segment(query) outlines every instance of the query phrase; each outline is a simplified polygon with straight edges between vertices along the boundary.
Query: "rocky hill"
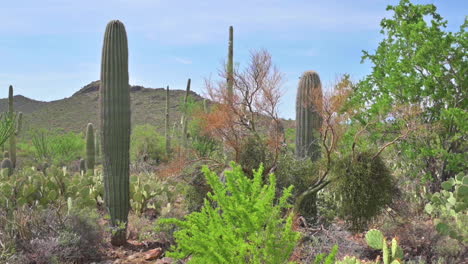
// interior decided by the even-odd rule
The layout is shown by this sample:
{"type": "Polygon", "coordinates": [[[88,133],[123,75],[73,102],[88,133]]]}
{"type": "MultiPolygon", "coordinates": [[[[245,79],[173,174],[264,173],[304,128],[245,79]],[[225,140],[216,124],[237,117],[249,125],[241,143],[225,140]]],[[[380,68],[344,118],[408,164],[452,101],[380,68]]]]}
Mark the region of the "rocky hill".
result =
{"type": "MultiPolygon", "coordinates": [[[[87,123],[98,124],[98,115],[99,81],[94,81],[84,87],[72,95],[71,97],[49,102],[38,101],[19,95],[14,96],[14,105],[15,111],[20,111],[24,113],[23,131],[28,131],[34,128],[60,128],[69,131],[80,132],[85,130],[87,123]]],[[[132,120],[132,126],[139,124],[147,124],[156,125],[162,134],[164,128],[165,110],[165,88],[147,88],[140,86],[131,86],[132,120]]],[[[180,105],[185,94],[184,90],[170,90],[170,110],[171,114],[170,119],[171,124],[180,120],[180,105]]],[[[8,99],[0,99],[0,111],[5,112],[8,106],[8,99]]],[[[191,94],[197,101],[204,99],[192,91],[191,94]]]]}

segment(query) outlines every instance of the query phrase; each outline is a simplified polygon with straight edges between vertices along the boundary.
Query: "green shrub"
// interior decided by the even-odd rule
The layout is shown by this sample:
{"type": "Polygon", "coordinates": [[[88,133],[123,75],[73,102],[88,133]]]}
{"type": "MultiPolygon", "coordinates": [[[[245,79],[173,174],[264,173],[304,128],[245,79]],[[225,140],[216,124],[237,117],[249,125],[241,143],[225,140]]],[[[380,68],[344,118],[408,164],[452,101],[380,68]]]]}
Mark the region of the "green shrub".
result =
{"type": "Polygon", "coordinates": [[[132,161],[142,160],[148,158],[157,162],[161,161],[165,159],[165,138],[157,133],[157,128],[154,126],[148,124],[135,126],[135,127],[132,131],[131,138],[130,155],[132,161]]]}
{"type": "Polygon", "coordinates": [[[263,140],[255,136],[248,136],[244,141],[242,145],[241,149],[239,153],[238,161],[245,173],[251,175],[253,170],[254,170],[260,166],[260,164],[264,164],[267,168],[269,163],[268,157],[269,158],[268,148],[267,150],[266,144],[263,140]]]}
{"type": "Polygon", "coordinates": [[[351,229],[355,231],[361,231],[365,229],[369,221],[379,214],[386,206],[390,204],[396,191],[395,185],[389,170],[379,156],[374,158],[373,154],[369,152],[362,152],[354,156],[350,154],[337,161],[334,168],[333,187],[336,194],[340,199],[338,209],[341,216],[351,225],[351,229]]]}
{"type": "Polygon", "coordinates": [[[31,138],[34,149],[35,159],[40,162],[44,162],[45,161],[50,162],[55,165],[62,166],[66,165],[73,161],[78,159],[84,156],[85,141],[82,134],[79,134],[71,132],[66,133],[60,130],[54,130],[38,129],[31,132],[31,138]]]}
{"type": "Polygon", "coordinates": [[[205,200],[205,204],[201,211],[192,213],[186,217],[184,221],[173,219],[162,219],[161,223],[173,223],[181,228],[174,233],[177,245],[168,255],[180,259],[191,256],[190,263],[287,263],[299,238],[300,234],[292,230],[292,214],[283,219],[284,209],[291,207],[287,202],[292,190],[292,186],[287,189],[276,205],[274,205],[276,184],[276,178],[272,173],[269,177],[269,183],[264,186],[262,178],[263,170],[262,166],[254,172],[252,180],[244,174],[241,167],[232,163],[232,171],[225,171],[226,183],[221,182],[217,174],[211,171],[207,167],[203,168],[207,181],[213,190],[205,200]]]}

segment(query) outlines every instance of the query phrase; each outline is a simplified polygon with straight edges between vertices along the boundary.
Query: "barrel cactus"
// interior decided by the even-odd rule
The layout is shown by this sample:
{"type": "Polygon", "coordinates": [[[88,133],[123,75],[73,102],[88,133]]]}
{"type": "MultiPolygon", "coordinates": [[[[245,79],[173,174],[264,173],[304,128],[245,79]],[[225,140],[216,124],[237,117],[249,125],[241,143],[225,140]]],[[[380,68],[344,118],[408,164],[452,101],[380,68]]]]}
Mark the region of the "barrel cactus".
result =
{"type": "Polygon", "coordinates": [[[11,160],[7,157],[3,159],[0,166],[1,166],[2,172],[2,176],[5,172],[8,176],[11,176],[13,173],[13,164],[11,160]]]}
{"type": "Polygon", "coordinates": [[[86,165],[88,170],[93,171],[94,171],[95,161],[95,142],[94,131],[92,123],[87,124],[86,141],[86,165]]]}
{"type": "Polygon", "coordinates": [[[106,28],[102,53],[100,95],[101,140],[103,160],[103,171],[105,194],[105,203],[110,215],[110,223],[112,231],[111,240],[111,244],[118,246],[122,245],[126,243],[126,230],[130,206],[129,191],[129,171],[130,157],[129,153],[130,141],[130,94],[128,64],[128,51],[126,31],[123,23],[117,20],[110,21],[106,28]]]}
{"type": "Polygon", "coordinates": [[[315,161],[320,155],[319,134],[319,130],[322,124],[322,120],[320,112],[322,107],[322,101],[323,99],[321,82],[318,74],[314,71],[307,71],[301,77],[298,88],[296,102],[296,156],[299,158],[303,158],[308,157],[315,161]]]}

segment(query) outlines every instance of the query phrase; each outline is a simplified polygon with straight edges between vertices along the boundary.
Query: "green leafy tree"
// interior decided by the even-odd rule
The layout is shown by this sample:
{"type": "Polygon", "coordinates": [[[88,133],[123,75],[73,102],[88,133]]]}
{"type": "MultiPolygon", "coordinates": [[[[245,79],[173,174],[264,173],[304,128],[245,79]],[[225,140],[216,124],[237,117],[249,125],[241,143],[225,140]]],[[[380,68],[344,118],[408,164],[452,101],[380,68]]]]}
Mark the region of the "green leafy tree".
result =
{"type": "Polygon", "coordinates": [[[398,5],[386,7],[388,11],[393,11],[393,17],[381,20],[383,39],[373,54],[364,50],[363,61],[370,61],[373,66],[372,73],[359,83],[358,87],[354,92],[353,101],[365,109],[357,118],[361,123],[368,123],[377,116],[385,117],[380,124],[390,126],[398,123],[392,115],[392,107],[396,105],[407,105],[420,108],[422,112],[418,115],[421,124],[427,126],[423,131],[399,145],[406,160],[418,161],[422,160],[421,168],[417,168],[414,172],[422,170],[427,177],[436,180],[436,190],[440,183],[452,177],[461,171],[466,170],[467,126],[468,115],[467,111],[468,101],[466,96],[467,86],[467,53],[468,35],[465,30],[468,24],[467,18],[458,32],[449,32],[445,30],[447,23],[436,11],[436,7],[432,4],[424,5],[413,4],[408,0],[401,0],[398,5]]]}

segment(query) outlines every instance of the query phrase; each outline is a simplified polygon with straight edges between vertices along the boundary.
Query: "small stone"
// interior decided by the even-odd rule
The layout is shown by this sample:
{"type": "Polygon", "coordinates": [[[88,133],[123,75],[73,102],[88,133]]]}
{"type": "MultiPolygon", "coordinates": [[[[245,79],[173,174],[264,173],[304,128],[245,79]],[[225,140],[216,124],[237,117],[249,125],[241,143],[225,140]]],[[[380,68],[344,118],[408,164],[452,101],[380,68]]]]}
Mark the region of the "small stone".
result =
{"type": "Polygon", "coordinates": [[[150,261],[148,260],[153,260],[157,259],[162,255],[163,251],[161,248],[155,248],[150,250],[145,253],[145,260],[150,261]]]}

